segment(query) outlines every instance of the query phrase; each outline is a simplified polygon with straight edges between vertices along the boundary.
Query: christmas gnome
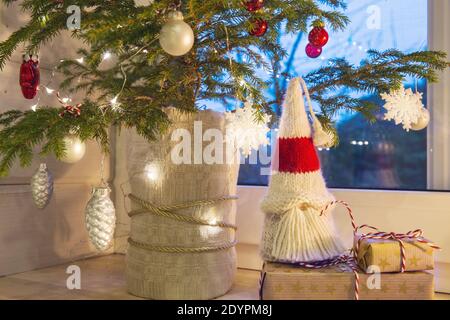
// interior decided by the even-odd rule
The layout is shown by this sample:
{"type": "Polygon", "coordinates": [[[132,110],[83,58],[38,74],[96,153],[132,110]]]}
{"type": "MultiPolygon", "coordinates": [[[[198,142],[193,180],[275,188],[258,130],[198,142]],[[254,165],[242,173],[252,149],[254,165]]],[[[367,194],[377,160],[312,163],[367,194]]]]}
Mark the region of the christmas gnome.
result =
{"type": "Polygon", "coordinates": [[[300,78],[291,79],[285,98],[278,136],[277,149],[273,158],[272,174],[267,195],[260,206],[266,216],[263,237],[262,255],[264,260],[292,263],[321,261],[334,258],[342,254],[345,250],[334,230],[330,216],[331,207],[321,217],[321,212],[325,206],[335,199],[328,191],[320,168],[320,164],[315,147],[329,144],[331,138],[323,129],[313,111],[305,82],[300,78]],[[305,108],[302,92],[302,87],[308,101],[314,130],[312,138],[312,129],[305,108]]]}

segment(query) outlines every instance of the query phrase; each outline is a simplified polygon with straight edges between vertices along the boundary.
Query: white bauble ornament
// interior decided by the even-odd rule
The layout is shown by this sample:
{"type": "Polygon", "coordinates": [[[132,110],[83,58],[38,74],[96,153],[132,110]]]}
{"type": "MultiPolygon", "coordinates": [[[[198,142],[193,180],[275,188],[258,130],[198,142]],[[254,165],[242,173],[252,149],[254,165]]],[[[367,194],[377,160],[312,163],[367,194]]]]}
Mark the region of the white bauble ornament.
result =
{"type": "Polygon", "coordinates": [[[417,122],[411,124],[411,130],[418,131],[425,129],[428,125],[430,121],[430,114],[428,110],[429,109],[423,108],[421,110],[421,114],[418,119],[417,122]]]}
{"type": "Polygon", "coordinates": [[[116,219],[115,212],[115,207],[109,195],[111,190],[107,187],[94,187],[92,191],[92,196],[86,205],[85,214],[85,222],[91,243],[100,251],[105,251],[110,247],[113,239],[116,219]]]}
{"type": "Polygon", "coordinates": [[[65,154],[60,160],[63,162],[71,164],[77,162],[83,158],[85,154],[86,148],[86,147],[85,143],[80,140],[77,136],[71,135],[69,135],[64,138],[65,150],[65,154]]]}
{"type": "Polygon", "coordinates": [[[173,56],[181,56],[189,52],[193,46],[194,42],[194,34],[192,28],[188,24],[183,21],[183,14],[178,11],[173,11],[168,14],[168,20],[161,29],[160,34],[159,41],[161,46],[164,51],[173,56]]]}
{"type": "Polygon", "coordinates": [[[31,183],[31,187],[32,195],[34,202],[39,209],[45,208],[49,202],[53,192],[53,179],[52,175],[48,170],[46,163],[41,163],[36,173],[32,176],[31,183]]]}

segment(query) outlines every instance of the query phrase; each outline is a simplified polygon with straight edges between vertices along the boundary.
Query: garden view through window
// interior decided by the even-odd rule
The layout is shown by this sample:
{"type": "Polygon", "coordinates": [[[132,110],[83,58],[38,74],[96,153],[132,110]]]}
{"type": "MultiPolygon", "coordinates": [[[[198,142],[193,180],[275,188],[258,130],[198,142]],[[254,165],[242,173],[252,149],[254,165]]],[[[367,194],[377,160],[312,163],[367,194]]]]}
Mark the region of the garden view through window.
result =
{"type": "MultiPolygon", "coordinates": [[[[427,189],[427,130],[406,132],[401,125],[383,120],[383,102],[378,94],[368,95],[355,92],[354,95],[377,102],[380,107],[377,114],[378,122],[370,124],[360,115],[343,112],[336,116],[336,125],[341,142],[337,148],[318,150],[322,168],[329,187],[340,188],[371,188],[417,190],[427,189]]],[[[408,52],[427,49],[427,0],[349,0],[347,12],[352,22],[345,31],[330,32],[330,40],[319,59],[311,59],[306,56],[304,49],[307,42],[307,34],[288,36],[279,40],[290,54],[286,58],[278,73],[267,71],[267,79],[278,86],[286,86],[288,81],[283,75],[301,76],[316,68],[328,63],[328,58],[344,57],[354,64],[359,64],[364,58],[368,49],[383,50],[393,48],[408,52]]],[[[267,185],[269,176],[261,173],[261,168],[268,164],[249,164],[248,158],[246,163],[241,165],[239,180],[240,185],[267,185]]],[[[426,107],[427,94],[425,81],[408,78],[405,83],[405,87],[415,89],[423,93],[423,102],[426,107]]],[[[276,86],[272,85],[267,92],[268,97],[275,95],[276,86]]]]}

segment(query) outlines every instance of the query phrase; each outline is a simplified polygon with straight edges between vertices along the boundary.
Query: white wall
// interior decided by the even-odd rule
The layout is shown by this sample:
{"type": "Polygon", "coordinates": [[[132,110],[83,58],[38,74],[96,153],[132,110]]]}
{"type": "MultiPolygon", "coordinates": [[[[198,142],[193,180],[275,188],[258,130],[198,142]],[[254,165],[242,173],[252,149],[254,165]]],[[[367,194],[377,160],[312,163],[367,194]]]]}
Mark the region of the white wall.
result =
{"type": "MultiPolygon", "coordinates": [[[[75,165],[64,164],[52,158],[35,160],[30,168],[22,169],[15,165],[9,177],[0,179],[0,276],[44,267],[87,256],[98,254],[89,243],[84,224],[84,207],[90,195],[91,186],[99,181],[100,157],[99,149],[95,143],[89,143],[85,157],[75,165]],[[55,179],[54,195],[48,207],[43,210],[36,209],[32,201],[29,184],[30,178],[41,161],[46,162],[55,179]]],[[[14,54],[13,58],[0,73],[0,113],[11,109],[28,110],[38,99],[27,100],[22,96],[19,85],[19,72],[21,61],[21,54],[20,50],[14,54]]],[[[59,60],[76,57],[75,50],[81,45],[68,37],[68,33],[64,33],[42,49],[39,53],[41,64],[41,83],[47,83],[50,78],[50,71],[59,60]]],[[[15,30],[27,21],[27,17],[19,10],[18,5],[7,8],[0,4],[0,41],[4,40],[15,30]]],[[[44,91],[39,105],[60,106],[55,96],[48,96],[44,91]]],[[[61,78],[58,75],[51,85],[55,90],[61,78]]],[[[82,100],[83,95],[73,96],[74,103],[82,100]]],[[[109,167],[107,158],[106,165],[106,177],[108,177],[109,167]]]]}

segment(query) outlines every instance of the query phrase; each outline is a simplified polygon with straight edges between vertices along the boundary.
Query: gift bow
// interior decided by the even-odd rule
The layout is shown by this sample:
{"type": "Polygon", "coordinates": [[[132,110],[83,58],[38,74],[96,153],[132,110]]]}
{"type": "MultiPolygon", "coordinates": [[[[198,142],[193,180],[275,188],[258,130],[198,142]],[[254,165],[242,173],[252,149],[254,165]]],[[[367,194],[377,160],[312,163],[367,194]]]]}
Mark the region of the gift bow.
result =
{"type": "Polygon", "coordinates": [[[422,237],[423,233],[422,229],[417,229],[413,231],[409,231],[405,234],[392,232],[383,232],[376,228],[371,226],[366,225],[362,225],[355,230],[355,235],[360,229],[367,228],[373,229],[378,232],[372,232],[361,234],[359,239],[356,243],[354,254],[356,255],[359,251],[360,245],[362,241],[366,239],[389,240],[398,241],[400,248],[401,265],[400,272],[402,273],[406,271],[406,254],[404,241],[411,242],[418,242],[423,243],[429,246],[434,249],[442,249],[432,242],[422,237]]]}
{"type": "Polygon", "coordinates": [[[359,251],[361,242],[366,239],[371,239],[390,240],[397,241],[400,247],[401,261],[401,269],[400,269],[402,273],[406,271],[406,261],[405,248],[404,241],[416,241],[427,245],[434,249],[441,249],[438,245],[424,238],[423,237],[423,231],[420,229],[409,231],[405,234],[392,232],[382,232],[377,228],[367,225],[362,225],[358,227],[355,222],[355,220],[350,207],[346,202],[338,200],[330,202],[321,212],[321,215],[323,215],[327,212],[329,208],[337,204],[341,204],[346,208],[351,220],[351,222],[353,229],[354,235],[355,237],[360,229],[367,228],[377,231],[375,232],[363,233],[357,242],[353,251],[354,259],[357,260],[357,255],[359,251]]]}

